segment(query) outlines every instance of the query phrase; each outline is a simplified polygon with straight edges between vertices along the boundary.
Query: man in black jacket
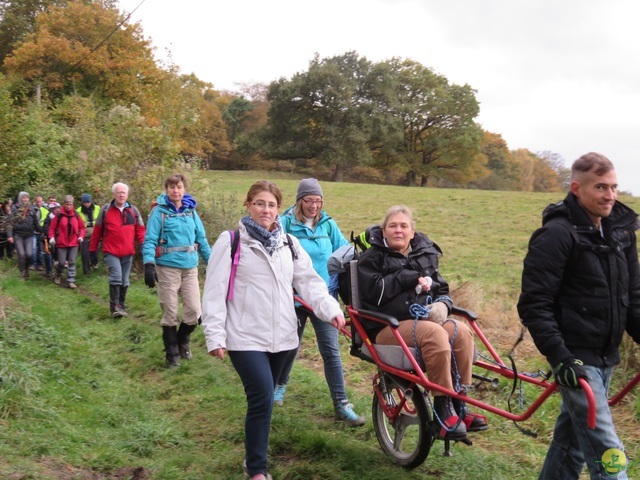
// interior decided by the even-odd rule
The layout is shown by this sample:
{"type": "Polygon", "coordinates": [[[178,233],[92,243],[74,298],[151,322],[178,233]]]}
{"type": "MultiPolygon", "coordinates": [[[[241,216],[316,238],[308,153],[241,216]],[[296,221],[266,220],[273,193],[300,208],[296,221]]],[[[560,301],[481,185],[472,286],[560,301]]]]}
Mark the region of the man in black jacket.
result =
{"type": "MultiPolygon", "coordinates": [[[[635,233],[638,228],[638,217],[635,212],[617,200],[617,177],[612,163],[604,155],[589,153],[575,161],[572,167],[570,192],[563,201],[548,206],[543,213],[543,226],[532,235],[524,262],[521,293],[518,305],[519,314],[540,352],[545,355],[553,370],[562,396],[561,408],[550,447],[539,479],[577,479],[586,463],[592,479],[608,478],[612,473],[606,471],[605,452],[615,449],[625,451],[616,431],[607,402],[608,388],[614,366],[620,362],[619,349],[625,329],[636,342],[640,342],[640,272],[635,233]],[[580,378],[586,379],[596,395],[597,423],[595,431],[586,427],[587,403],[580,386],[580,378]]],[[[627,479],[623,470],[616,478],[627,479]]]]}

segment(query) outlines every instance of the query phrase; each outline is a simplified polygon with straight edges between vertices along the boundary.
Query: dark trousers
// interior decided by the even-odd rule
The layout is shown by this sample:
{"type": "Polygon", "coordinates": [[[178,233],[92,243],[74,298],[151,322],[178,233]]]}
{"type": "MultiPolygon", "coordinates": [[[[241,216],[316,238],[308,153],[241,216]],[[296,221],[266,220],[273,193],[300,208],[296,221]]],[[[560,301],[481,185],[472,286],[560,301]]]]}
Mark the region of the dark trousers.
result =
{"type": "Polygon", "coordinates": [[[228,351],[229,358],[240,377],[243,384],[247,401],[247,411],[245,419],[245,452],[247,468],[250,476],[267,472],[267,453],[272,413],[275,382],[279,377],[285,362],[291,351],[285,351],[274,353],[251,351],[228,351]]]}

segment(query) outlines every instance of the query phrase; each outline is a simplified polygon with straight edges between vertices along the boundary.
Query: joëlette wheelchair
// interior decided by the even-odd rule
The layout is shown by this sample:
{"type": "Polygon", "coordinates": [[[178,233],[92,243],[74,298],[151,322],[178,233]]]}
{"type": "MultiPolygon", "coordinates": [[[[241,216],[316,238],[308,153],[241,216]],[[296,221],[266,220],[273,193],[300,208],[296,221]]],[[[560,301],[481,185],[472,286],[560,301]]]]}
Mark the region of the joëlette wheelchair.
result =
{"type": "MultiPolygon", "coordinates": [[[[364,319],[381,323],[386,326],[396,327],[400,324],[396,318],[376,312],[359,308],[359,296],[356,271],[357,259],[349,262],[349,301],[346,307],[349,330],[341,330],[351,341],[351,355],[374,364],[378,370],[373,379],[372,422],[380,446],[398,464],[408,469],[417,467],[425,461],[435,440],[440,439],[438,433],[440,429],[433,417],[433,411],[428,392],[440,392],[478,408],[517,422],[528,420],[557,388],[556,382],[549,382],[549,374],[540,378],[519,372],[507,366],[485,336],[476,321],[478,316],[472,311],[454,306],[450,315],[467,321],[490,356],[484,361],[477,355],[474,364],[474,371],[485,371],[484,375],[474,373],[473,377],[481,381],[498,382],[497,378],[488,378],[485,373],[492,372],[514,382],[526,382],[542,389],[539,396],[524,413],[518,414],[493,406],[475,398],[465,391],[457,392],[443,388],[428,379],[413,348],[408,346],[397,331],[393,330],[398,345],[377,345],[372,343],[361,322],[364,319]]],[[[595,428],[596,418],[595,397],[586,380],[580,379],[581,385],[589,405],[587,422],[588,428],[595,428]]],[[[619,393],[609,400],[609,405],[616,405],[640,380],[640,372],[619,393]]],[[[450,456],[450,440],[444,439],[444,455],[450,456]]],[[[295,297],[299,307],[311,310],[302,299],[295,297]]],[[[467,438],[460,441],[471,445],[471,441],[467,438]]]]}

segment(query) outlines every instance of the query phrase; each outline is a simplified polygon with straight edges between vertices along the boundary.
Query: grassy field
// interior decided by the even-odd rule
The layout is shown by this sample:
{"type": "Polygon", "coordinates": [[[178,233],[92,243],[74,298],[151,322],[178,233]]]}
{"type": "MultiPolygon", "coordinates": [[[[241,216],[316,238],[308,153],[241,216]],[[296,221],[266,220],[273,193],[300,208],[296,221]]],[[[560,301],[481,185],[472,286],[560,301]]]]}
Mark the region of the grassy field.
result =
{"type": "MultiPolygon", "coordinates": [[[[146,288],[140,271],[133,273],[128,318],[117,321],[109,318],[106,275],[102,268],[89,277],[78,277],[78,291],[58,288],[48,279],[34,273],[28,281],[19,280],[15,262],[0,262],[0,479],[106,479],[205,480],[242,478],[244,397],[239,379],[227,359],[223,363],[207,356],[200,329],[194,335],[194,359],[171,372],[165,368],[159,324],[160,310],[154,291],[146,288]]],[[[539,433],[537,440],[521,434],[511,422],[489,414],[490,431],[473,436],[474,446],[454,445],[452,458],[443,458],[441,442],[435,444],[425,464],[410,472],[396,466],[379,449],[370,419],[372,366],[348,356],[348,340],[342,340],[347,386],[357,411],[367,415],[367,425],[355,430],[334,423],[332,407],[319,355],[313,343],[312,329],[307,329],[299,362],[294,369],[284,408],[275,408],[270,448],[271,472],[277,480],[318,479],[535,479],[547,448],[558,406],[558,396],[552,396],[525,426],[539,433]]],[[[563,195],[375,186],[324,182],[325,206],[347,236],[379,221],[389,205],[403,203],[415,209],[418,230],[428,233],[443,249],[442,273],[452,282],[456,303],[480,312],[480,325],[501,355],[508,351],[520,332],[515,310],[522,261],[530,233],[539,225],[541,209],[563,195]]],[[[196,196],[205,219],[217,208],[228,208],[228,218],[238,219],[245,190],[255,179],[274,179],[284,191],[286,206],[294,201],[298,178],[261,172],[206,172],[192,181],[191,193],[196,196]]],[[[631,459],[640,447],[638,399],[634,392],[614,413],[631,459]]],[[[519,369],[535,371],[545,365],[528,339],[518,348],[519,369]]],[[[504,407],[511,385],[503,381],[497,389],[479,392],[483,399],[504,407]]],[[[625,360],[635,367],[617,373],[614,389],[636,371],[636,349],[625,346],[625,360]]],[[[622,198],[625,203],[640,210],[639,198],[622,198]]],[[[524,403],[534,400],[536,392],[527,392],[524,403]]],[[[629,471],[630,479],[640,471],[634,464],[629,471]]],[[[209,229],[211,243],[219,232],[209,229]]],[[[233,227],[231,220],[217,229],[233,227]]]]}

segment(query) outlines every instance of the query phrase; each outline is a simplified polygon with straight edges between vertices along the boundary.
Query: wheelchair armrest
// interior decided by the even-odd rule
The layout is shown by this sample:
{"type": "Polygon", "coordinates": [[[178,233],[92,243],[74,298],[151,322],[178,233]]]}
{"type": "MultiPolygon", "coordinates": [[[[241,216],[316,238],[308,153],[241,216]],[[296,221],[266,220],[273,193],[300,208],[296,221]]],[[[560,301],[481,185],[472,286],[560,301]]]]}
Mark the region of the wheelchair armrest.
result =
{"type": "Polygon", "coordinates": [[[372,311],[370,310],[358,309],[358,313],[361,315],[366,316],[368,320],[372,320],[392,327],[393,328],[397,328],[399,325],[399,321],[395,317],[378,312],[372,311]]]}
{"type": "Polygon", "coordinates": [[[452,308],[451,314],[461,316],[471,321],[475,321],[477,318],[477,314],[473,311],[462,308],[454,305],[452,308]]]}

